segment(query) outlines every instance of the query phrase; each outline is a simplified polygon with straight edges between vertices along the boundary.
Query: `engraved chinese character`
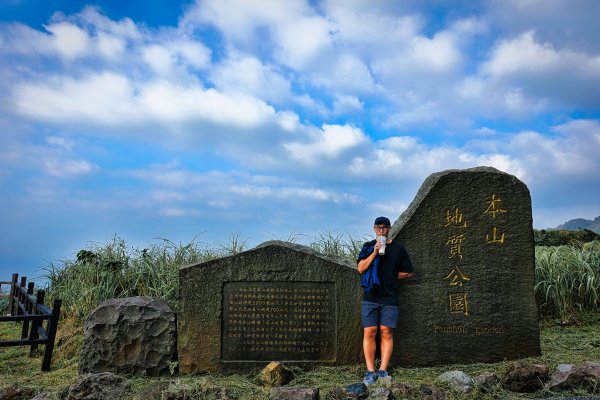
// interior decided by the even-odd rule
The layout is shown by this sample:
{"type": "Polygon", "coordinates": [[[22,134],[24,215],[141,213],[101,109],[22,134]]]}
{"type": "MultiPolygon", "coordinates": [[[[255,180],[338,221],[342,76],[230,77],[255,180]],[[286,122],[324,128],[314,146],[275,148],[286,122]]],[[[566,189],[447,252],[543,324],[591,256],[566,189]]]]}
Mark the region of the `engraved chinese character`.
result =
{"type": "Polygon", "coordinates": [[[501,199],[495,197],[495,194],[492,194],[491,200],[487,201],[489,205],[488,206],[484,213],[491,213],[493,218],[495,218],[497,212],[498,213],[503,213],[507,212],[506,210],[502,209],[500,205],[501,199]]]}
{"type": "Polygon", "coordinates": [[[463,218],[463,214],[460,212],[458,206],[452,214],[451,214],[449,210],[446,210],[445,223],[444,227],[448,227],[449,226],[465,228],[467,227],[467,223],[466,219],[463,218]]]}
{"type": "Polygon", "coordinates": [[[467,293],[449,293],[449,309],[451,313],[462,313],[466,316],[468,316],[468,308],[467,293]]]}
{"type": "Polygon", "coordinates": [[[462,255],[461,246],[462,242],[464,239],[464,235],[451,235],[446,243],[446,245],[450,246],[449,250],[450,254],[449,258],[454,258],[452,257],[456,256],[461,259],[462,259],[462,255]]]}
{"type": "Polygon", "coordinates": [[[488,244],[493,243],[505,244],[504,243],[505,236],[503,232],[498,238],[497,228],[494,226],[492,230],[492,235],[491,239],[489,234],[486,235],[486,240],[488,244]]]}
{"type": "Polygon", "coordinates": [[[456,265],[448,275],[444,278],[445,280],[450,279],[451,279],[450,286],[462,286],[463,282],[467,282],[470,281],[470,277],[464,274],[457,265],[456,265]]]}

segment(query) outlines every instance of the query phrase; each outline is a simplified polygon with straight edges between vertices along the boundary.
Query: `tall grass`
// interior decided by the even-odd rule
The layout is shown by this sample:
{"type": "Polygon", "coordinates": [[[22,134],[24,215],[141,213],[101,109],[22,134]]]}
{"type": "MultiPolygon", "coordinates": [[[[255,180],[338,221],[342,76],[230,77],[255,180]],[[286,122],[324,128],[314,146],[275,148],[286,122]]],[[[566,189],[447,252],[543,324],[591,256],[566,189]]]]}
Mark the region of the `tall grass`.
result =
{"type": "Polygon", "coordinates": [[[139,296],[159,297],[167,301],[173,308],[177,310],[178,271],[181,266],[206,261],[239,251],[242,245],[235,236],[235,246],[230,252],[225,244],[217,250],[201,246],[194,241],[186,244],[177,244],[165,239],[160,239],[148,247],[141,250],[127,246],[124,240],[116,236],[107,244],[93,244],[77,253],[76,259],[60,261],[57,265],[51,262],[45,269],[45,275],[51,297],[63,299],[63,313],[82,321],[90,311],[106,300],[112,298],[139,296]]]}
{"type": "Polygon", "coordinates": [[[536,248],[536,278],[535,291],[539,309],[541,314],[558,317],[564,323],[577,322],[578,316],[582,311],[595,309],[600,303],[600,242],[596,241],[591,243],[552,247],[541,246],[536,248]]]}
{"type": "MultiPolygon", "coordinates": [[[[79,321],[83,320],[91,310],[107,299],[120,297],[139,296],[159,297],[167,301],[173,309],[177,310],[179,267],[235,254],[246,250],[246,241],[241,239],[239,234],[232,234],[227,243],[219,243],[214,247],[202,246],[194,240],[186,244],[177,244],[163,238],[142,250],[128,247],[123,239],[116,237],[106,244],[94,244],[78,252],[75,260],[65,260],[56,264],[52,263],[45,269],[50,297],[63,299],[63,312],[79,321]]],[[[600,240],[591,243],[554,247],[536,246],[535,293],[540,315],[560,318],[563,323],[576,322],[581,311],[596,309],[600,304],[600,240]]],[[[356,238],[349,234],[339,234],[328,231],[314,236],[292,235],[287,241],[302,242],[309,247],[323,254],[355,260],[367,237],[356,238]]]]}

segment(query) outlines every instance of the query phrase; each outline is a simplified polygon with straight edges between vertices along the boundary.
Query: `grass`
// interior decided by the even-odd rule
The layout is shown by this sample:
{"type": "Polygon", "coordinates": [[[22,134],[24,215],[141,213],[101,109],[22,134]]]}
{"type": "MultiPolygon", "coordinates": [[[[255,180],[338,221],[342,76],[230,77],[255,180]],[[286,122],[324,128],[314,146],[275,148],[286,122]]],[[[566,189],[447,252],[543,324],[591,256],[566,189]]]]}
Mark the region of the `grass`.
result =
{"type": "MultiPolygon", "coordinates": [[[[140,295],[163,298],[177,311],[178,271],[181,266],[239,253],[246,249],[246,243],[237,233],[230,237],[229,242],[210,247],[194,241],[184,244],[162,239],[141,250],[129,247],[118,237],[105,244],[93,244],[77,253],[77,258],[48,265],[46,272],[50,301],[55,297],[63,300],[63,318],[60,324],[52,371],[48,373],[40,372],[41,356],[28,358],[28,347],[0,348],[0,389],[14,382],[59,394],[75,381],[82,335],[82,322],[93,308],[110,298],[140,295]]],[[[544,316],[541,332],[542,356],[525,360],[525,362],[546,364],[552,369],[560,363],[582,364],[586,361],[600,361],[600,241],[557,247],[536,247],[536,296],[540,312],[544,316]]],[[[237,399],[267,399],[269,391],[258,384],[254,375],[202,375],[157,379],[131,377],[132,391],[127,399],[151,399],[145,392],[158,383],[167,381],[171,384],[186,385],[199,390],[209,383],[229,387],[237,399]]],[[[492,372],[500,377],[512,362],[459,365],[439,368],[396,368],[391,371],[395,379],[411,384],[414,392],[407,398],[414,399],[420,398],[419,387],[421,383],[433,383],[436,377],[448,370],[461,370],[474,377],[484,372],[492,372]]],[[[357,365],[340,367],[320,367],[310,371],[294,370],[296,377],[291,386],[320,387],[322,399],[334,388],[360,381],[364,366],[357,365]]],[[[300,242],[321,253],[355,260],[362,244],[367,238],[356,239],[350,235],[327,232],[311,237],[293,234],[286,241],[300,242]]],[[[532,397],[508,392],[497,386],[491,393],[483,394],[478,392],[468,395],[449,393],[449,399],[518,399],[532,397]]],[[[19,338],[20,327],[13,323],[1,323],[0,338],[19,338]]],[[[553,393],[536,393],[537,397],[552,397],[553,393]]],[[[586,394],[575,391],[565,395],[581,395],[586,394]]]]}
{"type": "MultiPolygon", "coordinates": [[[[42,357],[40,353],[29,359],[27,347],[0,348],[0,389],[15,383],[54,393],[56,397],[77,379],[78,353],[82,336],[81,329],[68,321],[62,321],[57,338],[60,345],[56,348],[51,371],[46,373],[40,371],[42,357]]],[[[583,312],[580,325],[558,325],[553,319],[546,319],[541,324],[541,338],[542,356],[524,359],[527,363],[548,365],[552,371],[559,363],[570,363],[581,365],[587,361],[600,361],[600,310],[583,312]]],[[[125,399],[131,400],[142,398],[149,399],[145,393],[153,386],[161,382],[189,386],[198,390],[209,383],[215,385],[228,387],[239,400],[253,400],[268,399],[269,390],[258,383],[255,375],[235,375],[205,374],[196,376],[175,376],[168,378],[155,378],[131,377],[132,390],[125,399]]],[[[485,372],[491,372],[501,377],[511,364],[511,360],[499,363],[456,365],[431,368],[394,368],[390,371],[395,380],[409,383],[413,389],[408,399],[420,399],[419,386],[424,383],[434,383],[437,376],[449,370],[460,370],[468,374],[473,378],[485,372]]],[[[298,387],[319,387],[322,399],[335,388],[360,381],[364,367],[359,365],[336,367],[321,367],[308,371],[293,368],[296,378],[289,386],[298,387]]],[[[484,394],[476,391],[470,394],[462,395],[447,390],[449,400],[493,399],[507,400],[531,398],[532,394],[521,394],[505,391],[498,384],[490,393],[484,394]]],[[[1,323],[0,328],[0,338],[17,338],[20,333],[20,325],[13,323],[1,323]]],[[[537,398],[559,396],[559,394],[545,391],[534,394],[537,398]]],[[[586,395],[583,391],[560,392],[561,396],[569,396],[586,395]]]]}

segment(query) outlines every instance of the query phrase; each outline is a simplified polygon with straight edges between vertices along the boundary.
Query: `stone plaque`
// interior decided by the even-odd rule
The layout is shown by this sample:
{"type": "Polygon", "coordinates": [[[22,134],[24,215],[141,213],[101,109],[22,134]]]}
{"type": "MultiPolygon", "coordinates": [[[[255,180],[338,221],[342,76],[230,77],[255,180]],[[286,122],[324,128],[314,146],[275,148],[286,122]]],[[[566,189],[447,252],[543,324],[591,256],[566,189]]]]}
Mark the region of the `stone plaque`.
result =
{"type": "Polygon", "coordinates": [[[222,360],[227,361],[269,361],[273,360],[288,361],[300,360],[323,361],[335,361],[335,349],[336,324],[335,313],[335,284],[325,282],[229,282],[224,284],[223,297],[222,360]]]}
{"type": "Polygon", "coordinates": [[[254,249],[232,256],[180,268],[180,309],[178,315],[178,352],[180,373],[224,371],[248,371],[261,369],[271,361],[284,361],[288,364],[309,368],[316,365],[340,365],[362,363],[362,329],[360,319],[360,304],[362,292],[355,262],[325,256],[304,246],[272,240],[254,249]]]}
{"type": "Polygon", "coordinates": [[[394,363],[407,366],[425,366],[456,363],[491,362],[540,355],[538,318],[534,292],[534,274],[535,262],[530,195],[526,185],[513,176],[488,167],[480,167],[466,170],[450,170],[433,174],[426,179],[413,202],[394,224],[390,234],[407,248],[416,272],[415,277],[401,285],[399,326],[395,333],[394,363]]]}

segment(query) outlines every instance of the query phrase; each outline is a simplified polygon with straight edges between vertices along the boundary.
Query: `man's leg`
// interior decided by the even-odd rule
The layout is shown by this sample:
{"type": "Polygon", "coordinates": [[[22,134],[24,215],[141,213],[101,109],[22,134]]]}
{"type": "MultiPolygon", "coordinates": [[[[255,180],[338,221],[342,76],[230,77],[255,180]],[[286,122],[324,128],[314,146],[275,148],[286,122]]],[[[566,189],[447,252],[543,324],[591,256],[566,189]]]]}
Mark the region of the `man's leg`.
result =
{"type": "Polygon", "coordinates": [[[380,326],[381,342],[381,362],[379,370],[387,371],[388,366],[391,358],[393,347],[393,328],[387,327],[382,325],[380,326]]]}
{"type": "Polygon", "coordinates": [[[375,371],[376,336],[380,318],[380,310],[381,306],[379,304],[367,301],[361,301],[361,319],[363,327],[363,349],[367,370],[371,372],[375,371]]]}
{"type": "Polygon", "coordinates": [[[363,348],[367,370],[373,372],[371,371],[375,371],[375,363],[376,343],[377,326],[371,327],[364,327],[363,348]]]}
{"type": "Polygon", "coordinates": [[[381,362],[379,370],[386,372],[390,361],[393,349],[393,331],[397,324],[397,320],[399,312],[398,307],[393,305],[383,305],[381,312],[381,322],[380,326],[381,344],[381,362]]]}

